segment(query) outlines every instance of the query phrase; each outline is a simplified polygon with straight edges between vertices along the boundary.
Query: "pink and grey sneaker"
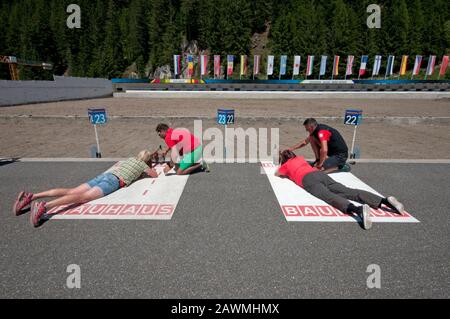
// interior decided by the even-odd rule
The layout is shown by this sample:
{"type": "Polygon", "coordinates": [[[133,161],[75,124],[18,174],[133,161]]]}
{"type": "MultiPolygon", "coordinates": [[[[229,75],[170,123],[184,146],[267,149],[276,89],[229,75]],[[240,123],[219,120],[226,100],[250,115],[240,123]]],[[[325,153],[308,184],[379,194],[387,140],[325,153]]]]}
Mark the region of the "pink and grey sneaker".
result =
{"type": "Polygon", "coordinates": [[[44,202],[35,202],[32,206],[31,212],[30,219],[31,224],[35,227],[39,227],[40,225],[40,220],[42,216],[46,213],[46,203],[44,202]]]}
{"type": "Polygon", "coordinates": [[[23,209],[29,205],[30,205],[32,201],[33,195],[32,193],[21,192],[18,197],[13,207],[13,211],[16,216],[19,216],[23,209]]]}

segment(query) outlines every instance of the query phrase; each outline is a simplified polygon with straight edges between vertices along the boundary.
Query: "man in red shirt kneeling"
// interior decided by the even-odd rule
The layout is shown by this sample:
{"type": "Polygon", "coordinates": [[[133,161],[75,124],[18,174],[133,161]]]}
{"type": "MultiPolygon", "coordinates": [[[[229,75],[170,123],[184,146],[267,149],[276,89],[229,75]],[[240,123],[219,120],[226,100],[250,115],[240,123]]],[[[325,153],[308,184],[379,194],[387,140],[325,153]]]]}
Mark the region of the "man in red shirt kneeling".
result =
{"type": "Polygon", "coordinates": [[[175,167],[175,171],[177,175],[187,175],[192,173],[201,168],[204,172],[209,172],[209,166],[203,159],[203,150],[200,139],[185,129],[175,129],[171,128],[166,124],[161,123],[157,126],[156,131],[161,139],[163,139],[168,147],[163,154],[165,157],[170,150],[172,160],[166,166],[163,173],[167,173],[175,167]],[[178,156],[182,158],[178,162],[178,156]]]}

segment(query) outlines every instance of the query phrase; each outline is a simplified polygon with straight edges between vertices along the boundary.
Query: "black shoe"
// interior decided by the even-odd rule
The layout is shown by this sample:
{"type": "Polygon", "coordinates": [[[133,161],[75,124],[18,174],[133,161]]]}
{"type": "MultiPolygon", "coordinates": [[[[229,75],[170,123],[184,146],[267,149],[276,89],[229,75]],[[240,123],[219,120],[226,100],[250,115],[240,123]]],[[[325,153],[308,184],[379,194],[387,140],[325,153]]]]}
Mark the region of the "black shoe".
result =
{"type": "Polygon", "coordinates": [[[339,172],[351,172],[351,167],[350,165],[346,163],[347,164],[345,164],[341,166],[339,166],[339,172]]]}

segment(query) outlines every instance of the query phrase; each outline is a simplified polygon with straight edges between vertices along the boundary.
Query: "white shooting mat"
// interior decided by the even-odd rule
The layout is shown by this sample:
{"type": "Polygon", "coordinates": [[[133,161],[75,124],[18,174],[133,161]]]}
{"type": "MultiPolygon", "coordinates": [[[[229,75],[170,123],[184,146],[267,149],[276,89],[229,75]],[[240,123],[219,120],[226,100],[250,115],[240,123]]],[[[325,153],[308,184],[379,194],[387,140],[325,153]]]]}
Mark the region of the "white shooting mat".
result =
{"type": "MultiPolygon", "coordinates": [[[[279,203],[282,211],[287,221],[296,222],[357,222],[360,218],[343,213],[319,199],[315,197],[296,184],[289,180],[280,178],[274,175],[278,167],[271,162],[261,162],[261,166],[267,176],[279,203]]],[[[388,210],[376,209],[371,209],[372,222],[399,223],[418,223],[419,221],[406,212],[401,215],[395,213],[388,210]]],[[[328,175],[334,180],[350,188],[360,189],[371,192],[380,196],[383,196],[351,173],[336,173],[328,175]]],[[[360,203],[352,202],[360,207],[360,203]]]]}
{"type": "Polygon", "coordinates": [[[53,219],[110,219],[133,220],[171,220],[187,182],[189,176],[164,175],[162,165],[158,165],[155,169],[160,174],[158,178],[147,178],[139,180],[128,187],[119,190],[107,196],[80,206],[69,208],[66,206],[53,209],[46,213],[53,219]]]}

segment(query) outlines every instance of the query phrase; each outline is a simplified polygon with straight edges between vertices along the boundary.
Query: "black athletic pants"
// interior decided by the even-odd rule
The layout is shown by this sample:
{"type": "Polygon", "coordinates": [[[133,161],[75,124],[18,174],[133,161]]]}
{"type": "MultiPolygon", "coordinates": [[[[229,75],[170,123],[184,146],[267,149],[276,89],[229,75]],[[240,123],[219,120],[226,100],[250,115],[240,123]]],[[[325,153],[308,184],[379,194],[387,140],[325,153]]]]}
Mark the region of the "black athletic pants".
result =
{"type": "Polygon", "coordinates": [[[367,204],[373,208],[379,208],[383,198],[380,197],[372,193],[362,190],[349,188],[335,181],[325,173],[321,172],[313,172],[306,175],[303,180],[304,189],[316,197],[345,213],[350,203],[349,200],[355,201],[363,204],[367,204]]]}

